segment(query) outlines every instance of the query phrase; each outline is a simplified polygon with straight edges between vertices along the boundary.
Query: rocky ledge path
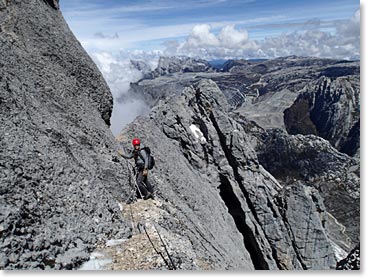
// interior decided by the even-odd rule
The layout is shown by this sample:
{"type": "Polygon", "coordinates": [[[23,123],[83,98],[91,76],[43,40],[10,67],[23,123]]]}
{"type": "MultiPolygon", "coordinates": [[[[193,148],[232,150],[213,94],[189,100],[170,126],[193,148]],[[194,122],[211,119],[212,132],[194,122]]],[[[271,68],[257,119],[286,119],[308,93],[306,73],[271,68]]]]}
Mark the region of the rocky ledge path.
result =
{"type": "MultiPolygon", "coordinates": [[[[172,219],[170,213],[163,208],[175,209],[173,205],[156,197],[154,200],[150,199],[146,200],[139,199],[130,204],[120,203],[121,212],[123,217],[130,222],[131,231],[132,236],[127,239],[108,240],[105,244],[101,245],[92,253],[89,261],[83,264],[79,269],[83,270],[148,270],[159,269],[163,270],[172,269],[211,269],[211,266],[196,256],[189,240],[180,235],[175,233],[170,229],[164,227],[168,218],[172,219]]],[[[176,219],[176,224],[183,225],[184,223],[176,219]]]]}

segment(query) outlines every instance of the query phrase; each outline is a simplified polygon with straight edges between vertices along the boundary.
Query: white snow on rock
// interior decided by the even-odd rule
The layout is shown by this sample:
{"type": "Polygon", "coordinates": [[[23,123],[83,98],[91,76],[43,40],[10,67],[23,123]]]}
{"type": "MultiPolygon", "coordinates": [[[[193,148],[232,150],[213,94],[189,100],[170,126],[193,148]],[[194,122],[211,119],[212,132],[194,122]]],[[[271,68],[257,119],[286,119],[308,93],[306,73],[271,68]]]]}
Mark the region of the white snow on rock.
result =
{"type": "Polygon", "coordinates": [[[110,263],[112,263],[112,259],[108,258],[105,257],[105,255],[99,252],[92,252],[89,260],[83,264],[82,265],[79,269],[80,270],[104,270],[106,269],[105,266],[110,263]]]}
{"type": "Polygon", "coordinates": [[[191,131],[192,132],[196,139],[196,141],[197,143],[200,139],[200,142],[205,143],[207,142],[202,132],[201,131],[196,125],[193,124],[189,127],[191,131]]]}

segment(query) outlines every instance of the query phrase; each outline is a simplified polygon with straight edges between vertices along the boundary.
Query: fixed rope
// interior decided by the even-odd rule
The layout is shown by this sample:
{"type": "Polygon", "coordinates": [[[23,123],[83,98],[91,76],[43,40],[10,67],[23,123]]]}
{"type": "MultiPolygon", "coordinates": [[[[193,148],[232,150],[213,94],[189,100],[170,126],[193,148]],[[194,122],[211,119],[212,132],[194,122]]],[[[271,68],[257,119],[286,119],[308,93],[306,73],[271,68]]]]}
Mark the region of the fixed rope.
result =
{"type": "MultiPolygon", "coordinates": [[[[130,175],[133,180],[135,188],[137,189],[139,194],[142,199],[143,197],[143,196],[139,187],[136,180],[136,176],[133,171],[133,164],[132,166],[131,162],[127,161],[130,174],[130,175]]],[[[133,189],[132,194],[135,193],[134,188],[133,189]]],[[[131,194],[130,198],[132,196],[131,194]]]]}
{"type": "Polygon", "coordinates": [[[143,225],[143,228],[145,233],[148,238],[148,239],[156,253],[161,256],[168,268],[168,269],[172,270],[172,268],[160,250],[159,252],[158,250],[155,246],[146,229],[145,225],[143,225]]]}
{"type": "Polygon", "coordinates": [[[170,254],[169,253],[165,243],[164,242],[157,228],[156,227],[156,226],[153,222],[153,225],[161,241],[167,255],[172,265],[172,267],[174,270],[178,270],[177,269],[172,259],[170,254]]]}

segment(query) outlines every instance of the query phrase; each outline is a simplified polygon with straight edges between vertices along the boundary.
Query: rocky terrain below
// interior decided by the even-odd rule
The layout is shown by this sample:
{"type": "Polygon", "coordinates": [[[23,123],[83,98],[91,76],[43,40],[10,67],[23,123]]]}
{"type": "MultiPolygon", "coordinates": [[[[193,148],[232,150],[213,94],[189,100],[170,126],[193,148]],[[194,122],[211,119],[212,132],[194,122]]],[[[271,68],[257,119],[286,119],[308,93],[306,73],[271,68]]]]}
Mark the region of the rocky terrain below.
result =
{"type": "MultiPolygon", "coordinates": [[[[210,226],[205,234],[205,240],[217,249],[222,249],[228,244],[227,238],[242,240],[243,248],[240,253],[246,253],[250,256],[255,269],[326,269],[335,268],[340,253],[350,251],[359,240],[359,205],[353,205],[359,202],[359,162],[354,158],[339,152],[327,141],[316,136],[288,135],[285,131],[264,129],[249,121],[240,113],[235,111],[231,112],[224,95],[214,81],[202,80],[196,84],[185,89],[181,95],[169,97],[153,108],[149,118],[141,117],[134,121],[121,133],[120,138],[127,146],[128,139],[134,135],[140,136],[146,144],[151,145],[157,159],[157,168],[152,171],[152,177],[159,191],[160,198],[169,199],[179,208],[174,218],[189,217],[191,224],[185,229],[195,229],[192,225],[210,226]],[[228,238],[222,234],[231,234],[228,238]]],[[[222,261],[213,259],[215,264],[233,264],[239,256],[227,259],[222,253],[222,261]]],[[[191,234],[190,242],[197,240],[197,234],[191,234]]],[[[203,256],[210,257],[208,249],[203,256]]],[[[177,228],[176,232],[180,233],[182,228],[177,228]]],[[[198,255],[200,249],[194,249],[198,255]]]]}
{"type": "MultiPolygon", "coordinates": [[[[57,0],[0,1],[0,147],[0,269],[82,269],[131,270],[153,269],[204,270],[275,270],[346,269],[359,268],[360,213],[359,108],[359,62],[290,57],[266,61],[228,61],[220,71],[205,61],[188,58],[161,58],[157,69],[146,73],[144,78],[131,86],[137,97],[143,97],[151,103],[152,109],[148,116],[140,116],[123,129],[116,139],[109,128],[113,102],[111,92],[97,68],[70,31],[59,10],[57,0]],[[129,163],[117,155],[117,150],[129,148],[132,137],[138,137],[151,148],[157,164],[148,176],[156,188],[155,199],[127,201],[134,192],[134,182],[129,163]]],[[[142,62],[134,62],[136,67],[146,70],[142,62]]]]}

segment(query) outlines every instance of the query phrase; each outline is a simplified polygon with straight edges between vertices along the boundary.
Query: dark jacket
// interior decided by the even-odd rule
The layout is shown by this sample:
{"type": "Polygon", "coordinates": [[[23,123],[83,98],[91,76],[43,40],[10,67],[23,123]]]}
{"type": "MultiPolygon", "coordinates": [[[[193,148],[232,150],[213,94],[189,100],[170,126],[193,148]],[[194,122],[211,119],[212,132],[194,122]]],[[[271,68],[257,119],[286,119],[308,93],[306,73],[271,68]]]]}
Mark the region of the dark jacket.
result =
{"type": "Polygon", "coordinates": [[[144,146],[142,143],[140,146],[140,150],[137,151],[134,149],[127,154],[122,154],[121,152],[121,156],[128,159],[134,158],[137,168],[142,169],[147,169],[148,167],[148,156],[144,148],[144,146]],[[139,154],[140,151],[140,156],[139,154]]]}

